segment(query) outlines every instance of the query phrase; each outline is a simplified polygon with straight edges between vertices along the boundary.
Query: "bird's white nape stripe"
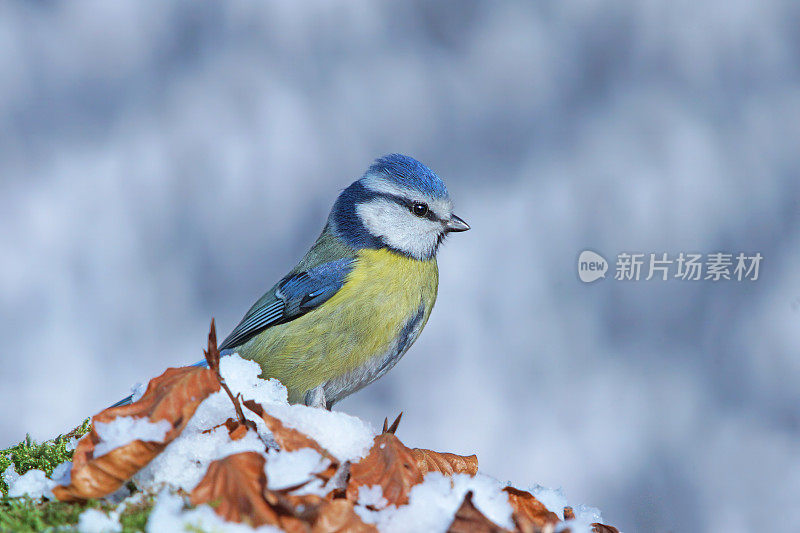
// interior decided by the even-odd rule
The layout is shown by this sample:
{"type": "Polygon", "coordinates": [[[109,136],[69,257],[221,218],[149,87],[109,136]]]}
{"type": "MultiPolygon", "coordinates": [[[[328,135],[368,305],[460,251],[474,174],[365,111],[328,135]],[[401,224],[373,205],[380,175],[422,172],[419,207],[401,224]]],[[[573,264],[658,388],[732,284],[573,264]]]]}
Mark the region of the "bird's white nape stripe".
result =
{"type": "Polygon", "coordinates": [[[367,230],[374,236],[382,239],[388,246],[421,260],[429,259],[433,256],[437,248],[440,236],[444,230],[442,223],[413,215],[407,207],[386,198],[379,197],[364,203],[357,204],[356,212],[367,230]]]}
{"type": "Polygon", "coordinates": [[[370,190],[375,192],[393,195],[406,196],[412,192],[410,188],[403,187],[396,183],[387,180],[379,176],[373,175],[369,175],[364,177],[360,180],[363,185],[370,190]]]}
{"type": "Polygon", "coordinates": [[[405,187],[377,176],[371,175],[361,179],[362,184],[368,189],[379,194],[386,194],[401,197],[411,201],[420,201],[426,203],[431,210],[441,219],[448,219],[452,211],[452,201],[448,198],[433,198],[416,190],[405,187]]]}

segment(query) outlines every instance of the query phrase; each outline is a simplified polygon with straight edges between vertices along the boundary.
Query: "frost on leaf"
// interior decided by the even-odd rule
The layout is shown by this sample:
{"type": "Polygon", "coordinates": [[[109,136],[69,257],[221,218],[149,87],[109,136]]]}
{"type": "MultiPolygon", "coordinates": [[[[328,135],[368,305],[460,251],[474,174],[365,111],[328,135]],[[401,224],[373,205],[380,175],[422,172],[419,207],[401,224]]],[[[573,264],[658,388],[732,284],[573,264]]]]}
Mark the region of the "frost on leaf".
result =
{"type": "Polygon", "coordinates": [[[557,524],[560,520],[557,515],[549,510],[529,492],[516,489],[509,486],[503,489],[508,495],[508,501],[512,508],[514,521],[517,525],[518,529],[524,532],[533,531],[537,531],[549,524],[557,524]]]}
{"type": "Polygon", "coordinates": [[[349,500],[354,502],[358,500],[358,491],[361,486],[381,485],[382,493],[389,504],[402,505],[408,503],[408,494],[413,486],[422,482],[422,475],[415,459],[410,450],[392,433],[384,433],[374,438],[374,443],[367,456],[360,461],[351,465],[349,482],[346,493],[349,500]]]}
{"type": "Polygon", "coordinates": [[[477,509],[472,501],[473,493],[470,491],[466,493],[463,501],[446,533],[510,533],[510,531],[501,527],[490,520],[477,509]]]}
{"type": "Polygon", "coordinates": [[[476,455],[462,456],[450,453],[437,452],[425,449],[414,448],[410,450],[415,460],[420,471],[423,476],[429,472],[439,472],[445,475],[450,476],[457,474],[466,474],[473,476],[477,474],[478,470],[478,460],[476,455]]]}
{"type": "Polygon", "coordinates": [[[116,490],[128,479],[146,465],[180,434],[200,403],[207,397],[221,388],[215,374],[207,369],[191,367],[169,369],[160,376],[151,380],[143,397],[138,401],[131,404],[107,409],[92,417],[92,430],[79,441],[74,453],[70,484],[53,488],[54,495],[61,501],[75,501],[106,496],[116,490]],[[161,442],[136,440],[113,449],[102,455],[95,457],[94,452],[101,439],[96,429],[98,423],[110,423],[119,417],[145,418],[152,423],[167,421],[172,426],[161,442]]]}

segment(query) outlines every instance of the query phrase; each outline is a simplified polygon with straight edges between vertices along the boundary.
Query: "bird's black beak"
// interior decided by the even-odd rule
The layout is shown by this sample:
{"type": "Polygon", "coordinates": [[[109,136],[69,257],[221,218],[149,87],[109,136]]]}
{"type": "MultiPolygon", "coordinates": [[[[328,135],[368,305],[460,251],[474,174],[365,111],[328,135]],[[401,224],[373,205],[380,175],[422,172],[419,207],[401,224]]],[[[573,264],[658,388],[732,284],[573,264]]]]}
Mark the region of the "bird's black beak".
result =
{"type": "Polygon", "coordinates": [[[459,217],[453,214],[447,224],[446,228],[448,232],[461,232],[469,230],[470,226],[463,220],[459,217]]]}

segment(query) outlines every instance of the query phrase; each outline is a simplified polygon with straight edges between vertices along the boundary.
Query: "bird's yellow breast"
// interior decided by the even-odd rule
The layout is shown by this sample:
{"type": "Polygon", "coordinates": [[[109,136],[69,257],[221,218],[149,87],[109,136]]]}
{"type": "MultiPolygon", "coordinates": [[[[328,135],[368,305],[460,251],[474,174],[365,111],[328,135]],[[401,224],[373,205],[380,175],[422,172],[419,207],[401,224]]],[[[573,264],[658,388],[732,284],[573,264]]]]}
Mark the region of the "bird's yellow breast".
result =
{"type": "Polygon", "coordinates": [[[323,383],[350,373],[387,352],[397,340],[406,324],[422,310],[422,327],[427,321],[436,299],[438,284],[438,270],[435,258],[421,262],[387,250],[362,250],[340,290],[321,306],[294,320],[271,327],[249,341],[237,350],[243,357],[257,361],[264,371],[263,377],[276,377],[289,389],[289,401],[301,402],[305,392],[323,383]]]}

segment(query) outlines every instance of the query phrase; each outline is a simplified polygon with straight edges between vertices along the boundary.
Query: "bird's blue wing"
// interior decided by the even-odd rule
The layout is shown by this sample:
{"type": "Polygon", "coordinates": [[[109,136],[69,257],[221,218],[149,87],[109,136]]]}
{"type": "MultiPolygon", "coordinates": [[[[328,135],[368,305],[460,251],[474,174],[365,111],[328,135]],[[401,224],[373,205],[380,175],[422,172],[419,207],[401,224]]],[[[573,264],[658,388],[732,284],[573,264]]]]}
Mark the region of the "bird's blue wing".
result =
{"type": "Polygon", "coordinates": [[[251,338],[270,326],[290,321],[312,310],[326,301],[340,289],[353,267],[354,258],[343,258],[321,264],[299,272],[294,272],[286,276],[251,308],[242,320],[220,346],[220,350],[227,350],[245,343],[251,338]]]}

